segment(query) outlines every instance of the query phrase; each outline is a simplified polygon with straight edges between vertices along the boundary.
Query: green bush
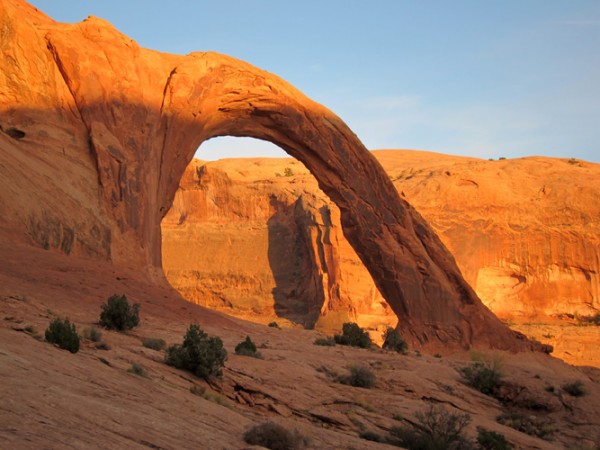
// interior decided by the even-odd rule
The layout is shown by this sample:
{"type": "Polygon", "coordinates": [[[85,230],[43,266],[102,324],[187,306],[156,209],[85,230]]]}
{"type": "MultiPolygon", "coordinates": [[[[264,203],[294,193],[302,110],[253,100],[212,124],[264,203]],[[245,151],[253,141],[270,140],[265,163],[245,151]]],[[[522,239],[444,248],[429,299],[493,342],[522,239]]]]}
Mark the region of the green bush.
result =
{"type": "Polygon", "coordinates": [[[255,357],[256,358],[261,358],[260,354],[257,350],[256,345],[252,341],[249,336],[246,336],[245,340],[237,344],[235,348],[235,353],[238,355],[255,357]]]}
{"type": "Polygon", "coordinates": [[[371,388],[375,385],[376,377],[370,368],[364,366],[358,365],[354,365],[349,367],[349,375],[345,376],[339,376],[338,379],[341,383],[350,385],[354,387],[371,388]]]}
{"type": "Polygon", "coordinates": [[[408,345],[404,339],[400,335],[397,331],[390,327],[388,327],[384,335],[384,342],[382,348],[394,351],[405,355],[408,349],[408,345]]]}
{"type": "Polygon", "coordinates": [[[477,442],[482,450],[510,450],[513,448],[507,440],[502,434],[497,433],[493,431],[486,430],[482,428],[478,428],[477,442]]]}
{"type": "Polygon", "coordinates": [[[115,294],[108,299],[107,304],[101,305],[100,324],[101,325],[108,329],[115,329],[121,331],[132,329],[139,324],[139,304],[130,305],[125,295],[119,296],[115,294]]]}
{"type": "Polygon", "coordinates": [[[474,359],[479,359],[471,365],[463,368],[460,371],[465,383],[474,388],[487,395],[494,396],[501,383],[503,376],[503,364],[501,358],[495,355],[485,358],[474,355],[474,359]]]}
{"type": "Polygon", "coordinates": [[[166,347],[166,343],[163,339],[153,338],[145,338],[141,340],[144,347],[159,351],[165,348],[166,347]]]}
{"type": "Polygon", "coordinates": [[[268,323],[268,327],[274,328],[278,328],[279,329],[280,327],[276,321],[271,321],[273,322],[268,323]]]}
{"type": "Polygon", "coordinates": [[[211,376],[222,376],[222,368],[227,358],[227,351],[224,349],[222,340],[218,337],[213,336],[209,337],[198,325],[192,324],[188,329],[181,345],[178,344],[170,346],[167,350],[165,359],[167,364],[171,365],[177,368],[187,370],[202,378],[207,378],[211,376]]]}
{"type": "Polygon", "coordinates": [[[574,397],[580,397],[585,396],[587,392],[581,380],[577,380],[571,383],[567,383],[561,386],[562,390],[568,394],[574,397]]]}
{"type": "Polygon", "coordinates": [[[93,326],[89,327],[87,327],[83,329],[82,335],[84,339],[90,340],[94,342],[100,342],[102,338],[102,333],[97,327],[93,326]]]}
{"type": "Polygon", "coordinates": [[[355,323],[348,322],[343,324],[342,331],[342,335],[335,334],[334,339],[337,344],[356,347],[365,348],[370,348],[372,344],[371,340],[367,332],[362,329],[355,323]]]}
{"type": "Polygon", "coordinates": [[[335,346],[336,344],[335,340],[331,337],[328,337],[324,338],[319,338],[315,339],[314,344],[314,345],[325,346],[335,346]]]}
{"type": "Polygon", "coordinates": [[[255,426],[246,431],[243,437],[245,442],[251,445],[258,445],[273,450],[296,450],[304,448],[305,442],[301,435],[297,431],[291,432],[282,426],[273,422],[266,422],[255,426]]]}
{"type": "Polygon", "coordinates": [[[392,437],[391,439],[392,443],[406,448],[410,450],[454,450],[470,448],[470,442],[463,436],[463,431],[471,420],[469,414],[455,414],[451,413],[443,407],[439,406],[430,405],[426,411],[415,413],[416,424],[408,426],[393,427],[390,432],[392,437]]]}
{"type": "Polygon", "coordinates": [[[56,317],[49,325],[45,332],[45,337],[46,341],[56,344],[62,349],[68,350],[72,353],[77,353],[80,346],[80,340],[75,327],[76,326],[67,319],[62,320],[56,317]]]}

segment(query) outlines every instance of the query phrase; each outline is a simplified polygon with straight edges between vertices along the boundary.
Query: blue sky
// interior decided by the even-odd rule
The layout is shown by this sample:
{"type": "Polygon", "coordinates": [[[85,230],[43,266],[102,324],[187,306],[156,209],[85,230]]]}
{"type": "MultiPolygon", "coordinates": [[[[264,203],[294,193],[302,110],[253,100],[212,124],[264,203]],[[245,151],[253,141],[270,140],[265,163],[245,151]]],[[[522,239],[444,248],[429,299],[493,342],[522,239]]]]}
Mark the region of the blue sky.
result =
{"type": "MultiPolygon", "coordinates": [[[[145,47],[178,54],[210,50],[232,55],[283,77],[310,97],[335,111],[370,149],[409,148],[485,158],[539,155],[600,161],[600,1],[596,0],[440,0],[436,1],[420,0],[314,0],[292,1],[278,0],[182,1],[130,0],[125,1],[37,0],[30,2],[60,22],[77,22],[90,15],[102,17],[145,47]]],[[[231,139],[215,139],[203,144],[197,156],[207,160],[229,156],[281,156],[283,151],[257,141],[231,139]]]]}

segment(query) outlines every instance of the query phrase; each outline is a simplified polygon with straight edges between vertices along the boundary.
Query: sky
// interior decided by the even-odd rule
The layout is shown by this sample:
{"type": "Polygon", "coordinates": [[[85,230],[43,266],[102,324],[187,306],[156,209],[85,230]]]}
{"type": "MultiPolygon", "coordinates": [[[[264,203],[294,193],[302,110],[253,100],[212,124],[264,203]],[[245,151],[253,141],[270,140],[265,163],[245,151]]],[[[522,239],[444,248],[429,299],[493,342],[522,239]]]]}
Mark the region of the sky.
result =
{"type": "MultiPolygon", "coordinates": [[[[305,0],[299,1],[277,0],[160,0],[36,0],[29,2],[58,21],[73,23],[92,15],[106,19],[144,47],[182,55],[194,51],[215,51],[233,56],[278,75],[341,117],[369,149],[416,149],[489,159],[540,155],[600,162],[600,0],[305,0]]],[[[270,144],[248,139],[218,138],[203,143],[196,156],[208,160],[224,157],[286,156],[283,151],[270,144]]]]}

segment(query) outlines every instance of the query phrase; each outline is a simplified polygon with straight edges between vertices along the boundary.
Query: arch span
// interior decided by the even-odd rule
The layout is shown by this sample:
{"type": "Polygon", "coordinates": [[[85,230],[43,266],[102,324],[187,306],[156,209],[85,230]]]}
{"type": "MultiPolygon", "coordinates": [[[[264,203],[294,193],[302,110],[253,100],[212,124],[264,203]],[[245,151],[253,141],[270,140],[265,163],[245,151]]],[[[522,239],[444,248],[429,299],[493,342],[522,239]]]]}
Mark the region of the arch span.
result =
{"type": "Polygon", "coordinates": [[[280,78],[233,58],[213,53],[194,53],[184,57],[159,53],[143,49],[103,21],[92,18],[73,26],[58,25],[45,36],[51,54],[77,105],[78,111],[89,132],[91,149],[96,161],[103,202],[115,225],[112,254],[118,264],[132,259],[159,268],[161,264],[160,221],[169,209],[185,168],[202,142],[216,136],[254,137],[274,143],[305,164],[318,181],[320,188],[340,207],[343,231],[371,274],[378,288],[398,316],[401,332],[412,344],[420,347],[486,345],[509,349],[531,348],[531,342],[520,340],[485,307],[462,277],[453,258],[426,222],[407,202],[400,198],[381,166],[340,118],[321,105],[314,102],[280,78]]]}

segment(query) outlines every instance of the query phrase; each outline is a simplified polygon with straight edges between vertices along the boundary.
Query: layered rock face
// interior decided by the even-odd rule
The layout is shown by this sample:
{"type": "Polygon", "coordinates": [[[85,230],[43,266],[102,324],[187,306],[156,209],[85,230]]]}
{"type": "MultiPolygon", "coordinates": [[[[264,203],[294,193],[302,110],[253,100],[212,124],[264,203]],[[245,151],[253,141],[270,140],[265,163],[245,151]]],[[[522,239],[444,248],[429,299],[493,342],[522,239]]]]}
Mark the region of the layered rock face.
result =
{"type": "MultiPolygon", "coordinates": [[[[341,321],[354,320],[366,327],[380,330],[395,323],[396,317],[379,292],[370,275],[341,232],[339,210],[318,187],[316,181],[304,167],[292,159],[240,159],[204,163],[195,159],[187,168],[171,210],[163,221],[163,252],[165,272],[170,282],[192,301],[261,322],[285,319],[331,332],[338,329],[341,321]]],[[[464,276],[487,306],[503,318],[525,323],[546,316],[565,314],[592,315],[600,310],[598,274],[600,270],[600,165],[582,161],[541,158],[489,161],[412,151],[374,151],[398,190],[428,221],[455,255],[464,276]]]]}
{"type": "Polygon", "coordinates": [[[378,156],[399,191],[429,222],[456,258],[462,273],[481,298],[496,314],[506,318],[527,319],[543,316],[566,314],[592,315],[600,311],[600,165],[580,160],[533,157],[506,160],[486,161],[440,155],[429,156],[420,152],[408,152],[397,158],[393,153],[383,152],[378,156]]]}
{"type": "Polygon", "coordinates": [[[146,271],[157,282],[162,282],[160,222],[171,206],[181,178],[196,149],[206,139],[224,135],[253,137],[274,142],[303,163],[317,179],[320,187],[339,207],[343,234],[356,251],[384,297],[399,319],[399,329],[412,344],[420,347],[487,345],[510,349],[532,348],[529,342],[517,339],[481,302],[463,278],[451,254],[420,215],[398,195],[384,170],[347,126],[328,109],[312,101],[280,78],[235,59],[212,53],[194,53],[183,57],[143,49],[103,20],[91,18],[74,25],[58,24],[21,0],[0,0],[0,17],[2,26],[0,96],[4,185],[14,183],[14,190],[2,190],[3,225],[15,238],[29,239],[45,248],[97,257],[146,271]]]}
{"type": "Polygon", "coordinates": [[[293,323],[330,332],[339,330],[345,321],[357,321],[364,326],[381,329],[396,325],[398,319],[379,292],[367,270],[341,232],[339,209],[320,191],[314,178],[298,161],[278,159],[249,159],[245,160],[226,160],[210,163],[193,160],[184,174],[172,208],[162,222],[163,240],[163,267],[170,282],[189,300],[224,312],[264,323],[273,321],[293,323]]]}

